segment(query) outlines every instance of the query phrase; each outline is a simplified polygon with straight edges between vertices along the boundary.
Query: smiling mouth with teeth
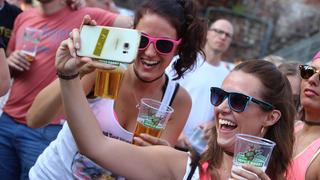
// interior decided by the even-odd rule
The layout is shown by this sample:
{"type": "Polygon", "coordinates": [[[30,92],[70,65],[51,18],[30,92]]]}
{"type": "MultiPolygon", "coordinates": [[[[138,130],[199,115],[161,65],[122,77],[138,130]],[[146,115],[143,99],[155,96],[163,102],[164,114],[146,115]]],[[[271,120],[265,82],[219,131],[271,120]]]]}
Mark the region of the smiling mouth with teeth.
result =
{"type": "Polygon", "coordinates": [[[228,130],[232,130],[236,128],[237,128],[237,124],[236,124],[233,122],[228,120],[220,119],[219,120],[219,124],[221,129],[228,130]]]}
{"type": "Polygon", "coordinates": [[[145,60],[141,61],[143,65],[150,66],[154,66],[160,63],[160,61],[150,61],[145,60]]]}

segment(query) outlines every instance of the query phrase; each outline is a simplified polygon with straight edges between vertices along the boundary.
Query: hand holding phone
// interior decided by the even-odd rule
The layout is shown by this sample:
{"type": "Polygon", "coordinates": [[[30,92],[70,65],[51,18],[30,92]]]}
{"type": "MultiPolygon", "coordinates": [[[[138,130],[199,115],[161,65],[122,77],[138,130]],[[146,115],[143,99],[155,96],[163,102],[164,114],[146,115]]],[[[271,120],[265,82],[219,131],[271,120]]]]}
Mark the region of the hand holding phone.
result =
{"type": "Polygon", "coordinates": [[[92,26],[84,25],[80,32],[80,48],[77,52],[77,56],[85,56],[93,58],[98,59],[98,61],[110,64],[116,64],[123,63],[128,64],[133,62],[137,55],[140,42],[140,37],[141,35],[139,31],[132,29],[119,28],[115,27],[101,26],[92,26]]]}

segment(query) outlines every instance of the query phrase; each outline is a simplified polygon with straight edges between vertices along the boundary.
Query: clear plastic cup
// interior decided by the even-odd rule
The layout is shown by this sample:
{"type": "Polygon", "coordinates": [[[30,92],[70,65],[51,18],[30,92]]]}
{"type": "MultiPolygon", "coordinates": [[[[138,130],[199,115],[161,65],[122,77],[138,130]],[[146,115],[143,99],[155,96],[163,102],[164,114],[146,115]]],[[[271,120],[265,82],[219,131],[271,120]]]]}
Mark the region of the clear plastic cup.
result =
{"type": "Polygon", "coordinates": [[[232,169],[239,168],[244,164],[248,164],[260,168],[264,171],[267,169],[268,163],[272,153],[275,144],[273,141],[263,138],[249,135],[245,134],[237,134],[236,137],[235,147],[234,151],[233,164],[232,169]]]}
{"type": "Polygon", "coordinates": [[[140,136],[141,133],[145,133],[155,137],[160,137],[162,132],[165,128],[166,124],[172,113],[174,111],[173,108],[168,105],[164,104],[164,103],[153,99],[147,98],[142,98],[138,107],[140,109],[139,110],[136,127],[135,126],[134,136],[136,137],[140,136]]]}

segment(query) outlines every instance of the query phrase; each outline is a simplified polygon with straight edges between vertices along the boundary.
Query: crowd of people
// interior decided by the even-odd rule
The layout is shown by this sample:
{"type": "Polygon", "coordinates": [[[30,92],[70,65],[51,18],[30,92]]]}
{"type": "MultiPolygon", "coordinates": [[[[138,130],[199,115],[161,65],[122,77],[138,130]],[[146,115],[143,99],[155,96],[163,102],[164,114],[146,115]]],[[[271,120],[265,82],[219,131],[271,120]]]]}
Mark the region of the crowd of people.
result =
{"type": "Polygon", "coordinates": [[[0,117],[0,177],[4,179],[179,179],[187,180],[234,179],[280,179],[296,180],[305,179],[320,179],[320,112],[320,51],[316,53],[308,65],[274,56],[269,56],[263,59],[248,59],[236,65],[223,61],[223,54],[228,52],[236,30],[231,20],[222,18],[209,22],[199,15],[197,3],[193,0],[147,0],[136,11],[133,17],[123,14],[113,1],[42,0],[37,7],[22,11],[4,0],[0,0],[0,17],[9,16],[0,22],[0,26],[9,32],[0,34],[0,97],[10,91],[0,117]],[[113,70],[116,66],[99,62],[89,57],[79,57],[76,52],[80,49],[80,33],[82,25],[94,26],[99,25],[132,28],[141,32],[141,40],[135,61],[127,66],[121,81],[117,99],[97,97],[93,95],[98,69],[113,70]],[[237,134],[246,134],[271,140],[276,143],[266,170],[247,164],[238,169],[233,168],[234,151],[237,134]],[[156,137],[146,134],[134,136],[139,110],[138,105],[142,98],[150,98],[171,106],[174,110],[160,136],[156,137]],[[29,28],[39,31],[41,35],[36,54],[31,61],[24,51],[23,41],[29,28]],[[197,127],[203,130],[207,144],[199,151],[194,146],[194,134],[197,127]],[[72,17],[72,21],[68,21],[65,17],[72,17]]]}

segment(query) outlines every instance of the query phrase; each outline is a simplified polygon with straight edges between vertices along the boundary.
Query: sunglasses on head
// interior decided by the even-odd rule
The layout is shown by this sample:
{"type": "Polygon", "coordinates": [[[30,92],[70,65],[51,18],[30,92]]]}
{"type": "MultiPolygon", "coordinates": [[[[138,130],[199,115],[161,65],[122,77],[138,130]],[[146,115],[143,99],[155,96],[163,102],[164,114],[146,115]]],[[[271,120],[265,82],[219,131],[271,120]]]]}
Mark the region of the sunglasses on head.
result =
{"type": "Polygon", "coordinates": [[[236,112],[244,112],[247,106],[250,101],[255,103],[257,104],[265,110],[269,111],[274,109],[274,106],[268,103],[254,98],[250,96],[245,95],[241,93],[231,92],[227,92],[223,90],[220,88],[215,87],[211,87],[211,101],[212,105],[217,106],[219,106],[227,97],[228,99],[228,104],[230,108],[231,109],[236,112]]]}
{"type": "Polygon", "coordinates": [[[316,68],[309,65],[299,65],[300,75],[302,79],[308,79],[316,73],[319,73],[320,71],[320,70],[317,70],[316,68]]]}
{"type": "Polygon", "coordinates": [[[141,38],[139,48],[139,50],[144,50],[149,47],[149,46],[152,42],[156,50],[159,54],[166,54],[170,53],[180,44],[181,40],[182,39],[176,40],[165,38],[157,38],[149,36],[145,34],[141,34],[141,38]]]}

